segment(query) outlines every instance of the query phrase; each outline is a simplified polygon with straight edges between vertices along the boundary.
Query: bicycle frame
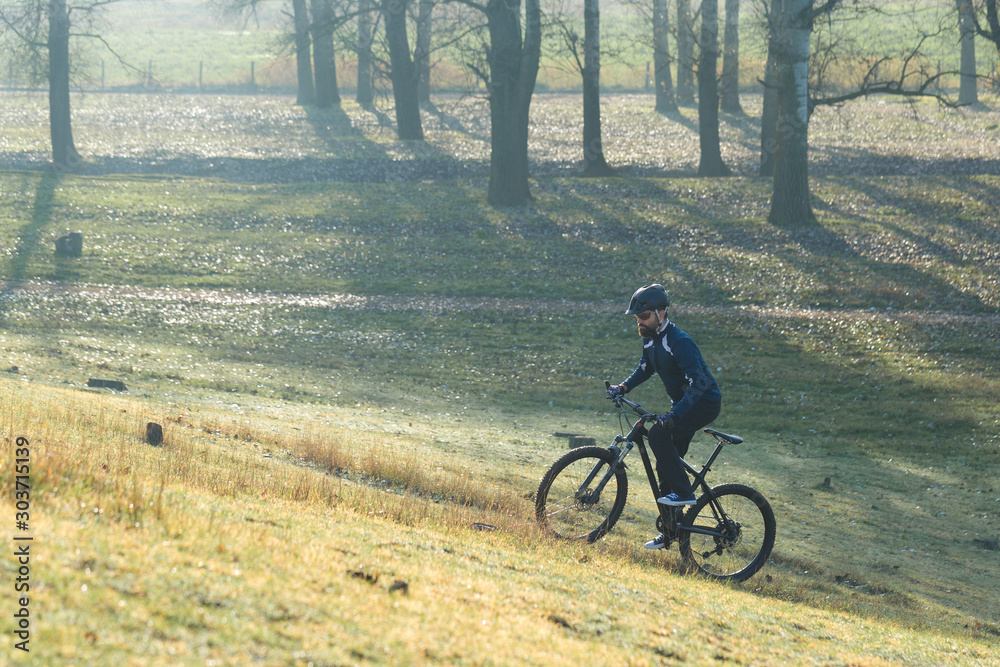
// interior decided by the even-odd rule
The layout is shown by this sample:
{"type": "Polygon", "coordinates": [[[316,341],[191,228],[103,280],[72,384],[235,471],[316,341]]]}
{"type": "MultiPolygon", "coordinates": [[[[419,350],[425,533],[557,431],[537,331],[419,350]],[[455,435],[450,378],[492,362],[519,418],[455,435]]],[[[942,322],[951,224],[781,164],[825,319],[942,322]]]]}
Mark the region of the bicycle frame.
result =
{"type": "Polygon", "coordinates": [[[608,534],[622,517],[628,498],[627,456],[638,447],[656,508],[656,527],[662,535],[643,545],[648,549],[666,549],[676,540],[682,557],[698,572],[720,580],[745,581],[764,566],[775,544],[776,524],[772,507],[757,490],[747,484],[731,482],[710,487],[707,477],[726,444],[741,444],[744,438],[707,428],[702,429],[716,439],[715,447],[699,470],[683,459],[678,462],[682,470],[693,478],[696,497],[690,507],[669,506],[658,501],[660,488],[653,455],[646,448],[646,438],[657,430],[649,428],[658,418],[617,392],[608,391],[619,412],[620,430],[608,447],[583,446],[560,455],[544,474],[534,495],[535,517],[543,530],[560,539],[596,542],[608,534]]]}
{"type": "MultiPolygon", "coordinates": [[[[659,488],[655,472],[644,442],[646,433],[645,423],[655,419],[655,415],[646,411],[636,403],[619,396],[614,401],[619,408],[623,403],[631,408],[639,417],[627,435],[618,434],[609,448],[614,454],[615,460],[596,487],[588,494],[584,494],[583,490],[589,487],[596,476],[601,466],[596,466],[587,477],[575,497],[590,502],[601,494],[604,488],[620,465],[625,467],[624,460],[634,447],[638,447],[654,500],[659,496],[659,488]],[[618,446],[624,442],[624,449],[618,446]]],[[[678,508],[672,513],[669,507],[657,503],[661,526],[661,531],[666,539],[676,539],[680,531],[702,534],[725,539],[727,536],[717,531],[694,526],[686,526],[678,520],[684,511],[678,508]]],[[[695,478],[695,485],[701,488],[710,499],[710,504],[715,517],[721,524],[721,518],[725,515],[705,478],[724,447],[725,441],[717,436],[717,447],[699,472],[682,458],[681,462],[686,471],[695,478]]]]}

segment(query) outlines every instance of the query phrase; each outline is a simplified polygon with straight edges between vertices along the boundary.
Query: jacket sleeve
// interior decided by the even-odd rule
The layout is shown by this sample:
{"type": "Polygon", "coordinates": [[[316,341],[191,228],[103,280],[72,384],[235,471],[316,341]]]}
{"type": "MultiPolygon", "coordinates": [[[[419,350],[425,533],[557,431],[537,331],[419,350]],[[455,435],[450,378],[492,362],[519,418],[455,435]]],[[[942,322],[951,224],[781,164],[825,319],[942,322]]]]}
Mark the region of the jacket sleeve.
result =
{"type": "Polygon", "coordinates": [[[674,404],[671,413],[676,419],[685,416],[711,386],[711,380],[701,354],[694,342],[690,339],[684,339],[677,342],[673,352],[674,358],[684,374],[686,384],[684,394],[681,400],[674,404]]]}
{"type": "Polygon", "coordinates": [[[627,388],[630,391],[650,378],[653,374],[652,366],[649,362],[647,356],[648,347],[644,349],[638,365],[629,377],[623,383],[627,388]]]}

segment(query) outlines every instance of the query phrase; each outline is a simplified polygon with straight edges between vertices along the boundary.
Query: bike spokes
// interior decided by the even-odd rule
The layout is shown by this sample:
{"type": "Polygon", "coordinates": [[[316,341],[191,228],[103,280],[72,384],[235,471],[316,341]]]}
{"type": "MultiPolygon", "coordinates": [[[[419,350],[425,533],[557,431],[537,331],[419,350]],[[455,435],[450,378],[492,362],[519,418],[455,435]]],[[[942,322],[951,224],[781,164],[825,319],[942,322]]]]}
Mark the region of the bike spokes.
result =
{"type": "Polygon", "coordinates": [[[685,517],[685,523],[689,528],[680,538],[681,553],[702,572],[714,577],[743,581],[759,570],[769,555],[775,539],[775,525],[773,513],[766,500],[752,488],[737,483],[714,488],[715,503],[704,495],[685,517]]]}
{"type": "Polygon", "coordinates": [[[572,451],[558,461],[542,480],[536,499],[536,518],[550,532],[562,538],[595,540],[604,535],[616,521],[624,504],[627,493],[627,482],[623,471],[611,471],[610,466],[615,465],[613,457],[605,450],[595,447],[572,451]]]}

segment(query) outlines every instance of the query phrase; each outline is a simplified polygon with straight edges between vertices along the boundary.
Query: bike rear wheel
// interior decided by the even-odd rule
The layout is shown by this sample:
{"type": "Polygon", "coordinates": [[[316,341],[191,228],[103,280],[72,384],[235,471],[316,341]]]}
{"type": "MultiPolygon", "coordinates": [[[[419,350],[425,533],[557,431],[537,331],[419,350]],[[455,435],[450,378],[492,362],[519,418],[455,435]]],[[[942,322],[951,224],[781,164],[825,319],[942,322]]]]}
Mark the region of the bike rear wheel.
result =
{"type": "Polygon", "coordinates": [[[600,490],[598,486],[615,463],[615,456],[608,450],[597,447],[582,447],[570,451],[554,463],[541,480],[535,499],[536,518],[542,527],[555,536],[566,539],[577,539],[594,542],[608,533],[621,515],[627,498],[627,479],[624,467],[619,466],[600,490]]]}
{"type": "Polygon", "coordinates": [[[776,529],[774,514],[767,500],[753,488],[742,484],[725,484],[712,488],[716,503],[705,493],[685,514],[684,522],[686,526],[713,531],[716,535],[708,535],[682,530],[678,542],[680,553],[701,572],[714,578],[743,581],[751,577],[763,566],[770,554],[775,541],[776,529]]]}

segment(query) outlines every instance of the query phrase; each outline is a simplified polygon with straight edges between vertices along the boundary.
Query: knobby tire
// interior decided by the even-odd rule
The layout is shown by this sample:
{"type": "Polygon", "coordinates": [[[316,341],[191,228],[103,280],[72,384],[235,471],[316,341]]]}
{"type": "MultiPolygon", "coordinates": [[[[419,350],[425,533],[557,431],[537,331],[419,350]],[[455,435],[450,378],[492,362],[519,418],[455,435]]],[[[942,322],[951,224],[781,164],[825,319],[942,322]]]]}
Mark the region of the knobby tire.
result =
{"type": "Polygon", "coordinates": [[[598,447],[590,446],[571,450],[555,462],[542,478],[535,499],[536,519],[547,532],[560,538],[585,540],[592,543],[606,535],[619,519],[627,498],[627,477],[623,466],[619,466],[598,497],[592,494],[595,488],[614,463],[614,456],[609,450],[598,447]],[[590,473],[599,466],[598,472],[587,487],[580,489],[590,473]]]}
{"type": "Polygon", "coordinates": [[[743,581],[754,575],[766,562],[774,545],[776,533],[775,517],[767,500],[753,488],[742,484],[724,484],[712,488],[713,492],[726,517],[718,517],[707,492],[685,513],[684,524],[726,533],[728,537],[722,538],[682,531],[678,543],[681,555],[703,573],[718,579],[743,581]]]}

